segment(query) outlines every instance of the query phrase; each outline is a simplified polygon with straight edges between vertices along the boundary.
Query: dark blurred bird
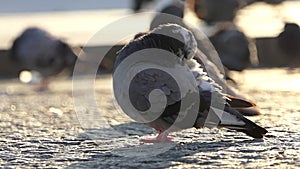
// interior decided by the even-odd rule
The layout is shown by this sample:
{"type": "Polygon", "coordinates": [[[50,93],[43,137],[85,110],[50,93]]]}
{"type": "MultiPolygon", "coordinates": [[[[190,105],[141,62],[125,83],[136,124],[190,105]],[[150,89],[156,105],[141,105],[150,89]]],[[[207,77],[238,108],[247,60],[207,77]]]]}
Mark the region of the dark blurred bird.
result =
{"type": "Polygon", "coordinates": [[[289,59],[291,64],[293,64],[298,57],[299,60],[300,56],[300,30],[299,26],[295,23],[286,23],[284,27],[284,31],[280,33],[278,37],[278,41],[279,49],[281,49],[286,55],[289,59]]]}
{"type": "Polygon", "coordinates": [[[132,8],[134,12],[137,12],[141,10],[144,4],[145,5],[147,3],[154,1],[152,0],[132,0],[132,8]]]}
{"type": "Polygon", "coordinates": [[[240,7],[240,0],[195,0],[193,6],[194,6],[194,10],[197,16],[201,19],[205,21],[206,23],[211,24],[222,21],[233,21],[236,15],[236,13],[240,7]]]}
{"type": "Polygon", "coordinates": [[[184,3],[180,1],[171,1],[171,3],[163,7],[159,12],[152,20],[150,26],[150,30],[162,24],[170,23],[174,23],[183,26],[185,25],[182,20],[184,16],[184,3]]]}
{"type": "Polygon", "coordinates": [[[222,30],[210,37],[210,39],[215,48],[218,53],[221,60],[224,66],[230,70],[241,71],[248,67],[251,63],[250,62],[250,57],[249,42],[246,36],[240,31],[234,29],[232,30],[222,30]]]}
{"type": "Polygon", "coordinates": [[[277,5],[285,1],[286,0],[256,0],[254,1],[260,2],[264,2],[268,4],[275,5],[277,5]]]}
{"type": "MultiPolygon", "coordinates": [[[[245,133],[250,136],[256,138],[262,138],[267,132],[267,130],[257,125],[240,114],[234,107],[248,107],[253,105],[244,100],[228,97],[221,92],[222,88],[204,72],[202,66],[197,61],[193,59],[197,49],[197,45],[194,37],[192,33],[186,29],[176,24],[161,25],[149,32],[140,35],[129,43],[121,50],[115,63],[114,82],[114,90],[122,92],[115,96],[122,109],[126,110],[119,101],[125,96],[129,97],[131,103],[138,111],[137,116],[143,115],[153,116],[144,112],[154,105],[150,105],[148,98],[151,91],[155,89],[160,89],[165,95],[167,100],[167,104],[165,108],[158,118],[146,124],[157,130],[159,134],[155,139],[144,139],[141,141],[150,142],[162,142],[171,140],[168,136],[169,132],[173,131],[168,130],[175,122],[179,116],[180,108],[183,100],[192,96],[198,97],[200,101],[199,107],[196,107],[198,113],[193,122],[189,121],[181,128],[177,130],[193,127],[199,128],[204,127],[224,127],[245,133]],[[116,82],[124,81],[128,80],[128,77],[120,76],[115,76],[116,72],[122,71],[117,68],[132,54],[146,49],[160,49],[171,52],[177,61],[173,66],[179,77],[186,78],[183,86],[191,86],[192,81],[196,81],[197,89],[197,93],[186,88],[187,92],[180,95],[180,89],[168,74],[156,69],[144,69],[147,71],[141,71],[130,83],[129,91],[121,84],[116,82]],[[189,69],[176,69],[181,65],[187,65],[189,69]],[[192,79],[188,79],[186,73],[192,73],[192,79]],[[173,36],[167,36],[166,32],[173,36]],[[217,98],[212,99],[213,96],[217,98]]],[[[132,65],[129,69],[136,69],[132,65]]],[[[141,54],[139,57],[148,57],[141,54]]],[[[163,55],[158,57],[164,58],[163,55]]],[[[147,66],[146,62],[143,66],[147,66]]]]}
{"type": "Polygon", "coordinates": [[[12,59],[20,65],[23,70],[31,70],[39,72],[43,78],[40,88],[40,90],[46,89],[48,84],[47,78],[58,74],[64,69],[68,67],[74,66],[77,56],[73,52],[69,45],[57,38],[51,35],[47,32],[39,28],[32,27],[25,30],[20,36],[15,39],[11,48],[11,55],[12,59]]]}

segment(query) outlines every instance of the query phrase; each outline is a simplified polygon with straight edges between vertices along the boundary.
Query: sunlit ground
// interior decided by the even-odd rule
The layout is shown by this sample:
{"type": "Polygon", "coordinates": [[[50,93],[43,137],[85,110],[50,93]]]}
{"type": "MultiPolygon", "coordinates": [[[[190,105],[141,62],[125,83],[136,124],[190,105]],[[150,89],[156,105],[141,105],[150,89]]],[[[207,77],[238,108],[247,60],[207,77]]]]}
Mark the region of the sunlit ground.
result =
{"type": "Polygon", "coordinates": [[[240,74],[238,73],[233,74],[233,76],[236,75],[238,79],[242,82],[239,86],[242,88],[245,86],[248,88],[252,88],[258,90],[273,91],[284,92],[282,91],[296,92],[300,92],[300,70],[298,69],[291,69],[283,68],[285,69],[274,68],[270,68],[272,69],[254,70],[247,70],[243,73],[240,74]]]}
{"type": "MultiPolygon", "coordinates": [[[[260,108],[262,115],[250,118],[262,126],[266,127],[269,132],[263,141],[253,140],[243,134],[225,130],[191,129],[171,134],[175,139],[176,144],[168,151],[156,156],[148,157],[145,153],[151,154],[157,151],[152,147],[146,147],[138,141],[140,137],[144,137],[155,132],[142,124],[132,123],[132,120],[116,109],[112,91],[111,75],[98,76],[95,85],[95,98],[98,104],[96,108],[91,107],[75,112],[74,98],[71,79],[61,78],[53,80],[48,91],[38,93],[33,90],[33,86],[21,84],[17,81],[2,80],[0,84],[0,99],[1,103],[0,126],[0,150],[0,165],[9,167],[25,165],[32,167],[42,166],[61,167],[78,167],[82,168],[115,166],[128,168],[138,166],[144,168],[153,168],[161,167],[165,168],[178,167],[223,167],[227,168],[238,167],[281,167],[295,168],[300,167],[300,135],[299,131],[300,111],[300,96],[299,87],[294,83],[299,81],[298,73],[299,69],[291,71],[284,69],[260,69],[255,70],[247,70],[241,74],[234,76],[240,85],[239,90],[257,103],[260,108]],[[94,131],[84,130],[83,126],[103,126],[94,131]],[[143,156],[136,154],[137,150],[145,152],[143,156]],[[134,158],[126,157],[127,155],[134,156],[134,158]],[[128,164],[128,159],[134,160],[128,164]],[[99,112],[94,112],[97,108],[99,112]]],[[[82,95],[76,97],[83,98],[90,94],[84,90],[86,81],[81,81],[78,89],[82,90],[82,95]]]]}

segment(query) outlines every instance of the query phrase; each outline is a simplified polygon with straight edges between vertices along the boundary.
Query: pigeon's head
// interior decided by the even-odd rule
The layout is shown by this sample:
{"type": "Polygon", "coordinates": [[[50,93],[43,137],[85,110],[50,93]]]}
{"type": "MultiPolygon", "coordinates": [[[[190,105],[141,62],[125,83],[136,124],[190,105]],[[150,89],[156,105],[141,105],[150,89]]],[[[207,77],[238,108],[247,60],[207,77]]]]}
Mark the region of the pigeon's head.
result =
{"type": "Polygon", "coordinates": [[[299,25],[298,25],[295,23],[285,23],[284,30],[286,32],[299,32],[300,30],[299,25]]]}
{"type": "MultiPolygon", "coordinates": [[[[125,59],[132,54],[138,51],[145,49],[154,48],[169,51],[177,56],[181,59],[184,60],[184,59],[188,60],[194,57],[197,47],[197,43],[192,33],[188,30],[176,24],[164,24],[155,28],[151,31],[147,32],[142,32],[135,35],[133,40],[126,45],[118,52],[118,56],[114,66],[114,69],[125,59]]],[[[142,57],[144,55],[139,55],[142,57]]]]}
{"type": "Polygon", "coordinates": [[[170,50],[175,53],[175,54],[181,58],[189,59],[193,58],[196,52],[197,47],[197,43],[194,36],[191,31],[190,31],[183,27],[177,24],[163,24],[152,30],[151,33],[156,34],[157,34],[165,37],[161,39],[161,43],[168,43],[162,45],[169,45],[170,50]]]}

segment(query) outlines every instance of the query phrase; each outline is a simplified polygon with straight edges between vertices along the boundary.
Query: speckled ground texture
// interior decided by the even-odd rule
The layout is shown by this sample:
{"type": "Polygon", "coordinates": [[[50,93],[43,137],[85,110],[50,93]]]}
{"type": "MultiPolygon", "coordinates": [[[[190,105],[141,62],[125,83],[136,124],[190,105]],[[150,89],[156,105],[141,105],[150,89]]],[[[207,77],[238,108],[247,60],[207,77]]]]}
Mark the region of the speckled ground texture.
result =
{"type": "Polygon", "coordinates": [[[155,134],[153,130],[141,124],[134,122],[116,109],[111,87],[111,79],[109,75],[98,77],[95,84],[95,97],[98,104],[99,112],[92,108],[80,109],[76,115],[72,92],[72,80],[64,78],[54,79],[48,91],[40,92],[35,92],[32,86],[21,84],[16,80],[1,80],[0,89],[0,168],[142,168],[300,168],[300,74],[300,70],[273,69],[269,70],[250,70],[235,76],[239,84],[239,90],[255,101],[260,107],[262,115],[248,118],[267,128],[269,132],[263,140],[250,138],[241,133],[226,130],[210,129],[190,129],[173,133],[174,142],[161,144],[146,144],[139,142],[140,138],[155,134]],[[84,126],[93,126],[89,130],[84,126]]]}

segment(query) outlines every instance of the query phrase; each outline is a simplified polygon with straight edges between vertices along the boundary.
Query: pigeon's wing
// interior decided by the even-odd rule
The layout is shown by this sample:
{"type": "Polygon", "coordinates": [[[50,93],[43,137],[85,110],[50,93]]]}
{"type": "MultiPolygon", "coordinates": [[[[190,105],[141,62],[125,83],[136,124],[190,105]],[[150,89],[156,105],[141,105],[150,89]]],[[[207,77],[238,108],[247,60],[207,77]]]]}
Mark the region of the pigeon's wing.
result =
{"type": "Polygon", "coordinates": [[[195,59],[200,65],[203,69],[209,76],[211,78],[223,88],[227,88],[227,86],[224,80],[225,80],[225,75],[220,71],[218,67],[207,58],[205,54],[204,54],[199,50],[198,49],[194,57],[194,61],[195,59]]]}
{"type": "Polygon", "coordinates": [[[224,111],[222,112],[221,121],[218,127],[224,127],[230,129],[236,130],[237,131],[242,132],[254,138],[262,138],[268,132],[265,128],[261,127],[250,120],[246,118],[242,115],[236,110],[231,108],[229,105],[225,105],[224,111]],[[241,122],[238,124],[236,124],[236,121],[241,122]]]}
{"type": "Polygon", "coordinates": [[[160,69],[154,69],[146,69],[138,73],[131,81],[129,89],[129,96],[131,104],[135,107],[142,116],[155,116],[154,120],[146,123],[157,130],[165,131],[175,122],[178,117],[180,111],[182,98],[187,97],[182,86],[189,86],[188,78],[187,81],[179,80],[187,84],[181,84],[177,82],[170,72],[174,71],[178,73],[183,73],[182,76],[177,76],[184,78],[187,76],[183,72],[179,70],[174,69],[167,71],[163,71],[160,69]],[[178,85],[182,85],[181,87],[178,85]]]}
{"type": "Polygon", "coordinates": [[[166,103],[165,107],[169,106],[176,103],[176,102],[180,101],[181,97],[180,89],[175,79],[167,73],[158,69],[147,69],[140,72],[132,79],[129,89],[129,97],[133,105],[136,109],[140,111],[144,111],[149,110],[151,106],[155,107],[160,105],[166,97],[166,103]],[[150,101],[150,94],[156,98],[152,100],[152,106],[150,101]],[[154,92],[154,90],[158,90],[161,92],[154,92]]]}
{"type": "Polygon", "coordinates": [[[237,110],[244,115],[256,115],[260,114],[259,110],[254,102],[249,100],[244,96],[234,89],[229,85],[227,85],[223,75],[217,67],[216,65],[211,62],[210,61],[202,52],[198,50],[195,55],[194,58],[203,68],[204,71],[207,72],[208,76],[212,79],[219,85],[222,87],[222,91],[227,94],[226,97],[228,98],[227,101],[230,105],[232,107],[237,110]]]}
{"type": "Polygon", "coordinates": [[[257,138],[262,138],[268,131],[257,125],[243,116],[236,110],[231,107],[229,103],[238,107],[250,107],[255,105],[251,103],[240,99],[239,99],[222,94],[222,87],[216,83],[201,69],[201,65],[194,60],[189,60],[188,64],[196,79],[198,83],[200,100],[199,114],[195,123],[194,127],[198,128],[206,126],[207,127],[224,127],[235,130],[243,132],[252,137],[257,138]]]}
{"type": "Polygon", "coordinates": [[[200,112],[194,125],[194,127],[198,128],[205,127],[223,127],[234,130],[242,132],[254,138],[262,138],[268,131],[265,129],[259,126],[242,115],[236,110],[232,108],[229,104],[225,103],[222,107],[215,107],[215,106],[211,104],[211,99],[212,93],[207,91],[202,91],[200,94],[200,112]]]}
{"type": "MultiPolygon", "coordinates": [[[[194,59],[202,66],[204,70],[208,75],[211,79],[213,79],[216,83],[222,87],[224,92],[230,95],[237,97],[242,97],[239,93],[230,86],[226,84],[224,72],[221,72],[220,68],[216,67],[218,66],[216,65],[207,58],[205,54],[204,54],[199,50],[197,50],[196,55],[195,53],[194,59]]],[[[223,65],[218,65],[221,66],[223,65]]]]}
{"type": "Polygon", "coordinates": [[[225,94],[222,93],[223,89],[222,86],[221,86],[212,79],[207,73],[201,64],[200,64],[194,59],[189,59],[191,60],[187,60],[187,64],[193,74],[198,86],[200,92],[205,91],[209,91],[216,94],[221,98],[225,98],[225,94]]]}

